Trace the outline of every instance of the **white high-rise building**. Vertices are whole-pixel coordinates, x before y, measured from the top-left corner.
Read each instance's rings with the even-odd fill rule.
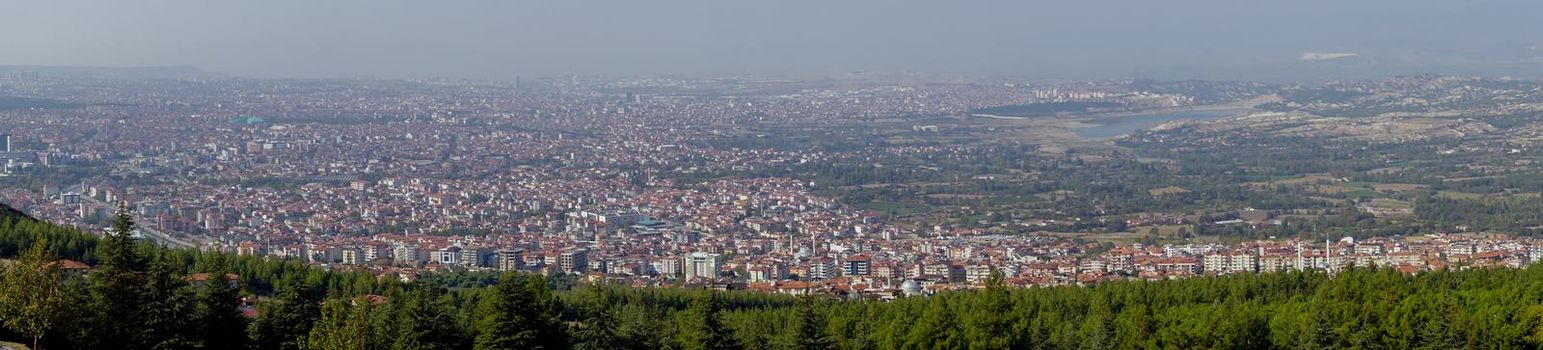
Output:
[[[700,252],[690,254],[683,258],[682,267],[684,271],[684,279],[691,280],[700,278],[705,279],[715,279],[718,275],[720,255]]]

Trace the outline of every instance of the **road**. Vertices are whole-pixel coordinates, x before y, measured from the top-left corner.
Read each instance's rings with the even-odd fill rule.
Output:
[[[146,236],[164,245],[175,247],[198,249],[199,245],[194,240],[179,238],[174,235],[143,225],[136,225],[136,229]],[[94,198],[82,196],[81,199],[87,203],[94,206],[103,207],[111,211],[117,208]]]

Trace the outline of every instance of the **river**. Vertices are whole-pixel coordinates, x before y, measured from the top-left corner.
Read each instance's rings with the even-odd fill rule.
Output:
[[[1138,130],[1150,128],[1166,122],[1177,120],[1212,120],[1239,114],[1248,111],[1244,109],[1228,109],[1213,109],[1172,111],[1116,116],[1102,117],[1089,122],[1092,126],[1070,129],[1079,136],[1088,139],[1102,139],[1125,135]]]

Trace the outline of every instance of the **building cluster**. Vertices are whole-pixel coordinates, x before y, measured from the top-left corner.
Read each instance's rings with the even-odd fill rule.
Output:
[[[1134,244],[1109,247],[1063,239],[1037,236],[981,236],[940,238],[886,239],[884,234],[860,234],[850,231],[820,235],[744,233],[713,235],[673,229],[670,224],[628,212],[594,214],[626,227],[590,238],[536,233],[465,236],[397,235],[393,234],[312,240],[293,239],[275,243],[244,242],[236,245],[239,253],[303,259],[329,268],[370,269],[384,278],[412,279],[425,272],[474,270],[531,271],[577,275],[587,281],[646,286],[694,286],[727,289],[743,289],[786,294],[827,294],[850,297],[886,298],[983,287],[991,274],[1000,273],[1005,283],[1020,287],[1082,285],[1124,280],[1158,280],[1218,275],[1270,273],[1292,270],[1342,271],[1353,268],[1387,268],[1408,274],[1445,269],[1524,267],[1543,258],[1543,241],[1501,235],[1451,234],[1399,238],[1343,239],[1335,241],[1272,240],[1225,244],[1146,245]]]
[[[1448,236],[1419,240],[1372,240],[1357,242],[1255,242],[1239,245],[1103,247],[1062,238],[1034,236],[994,236],[970,227],[923,227],[888,219],[892,214],[858,208],[817,191],[831,184],[808,180],[801,171],[818,165],[873,164],[881,157],[903,155],[967,163],[989,155],[1000,146],[917,142],[841,148],[778,144],[757,125],[796,125],[812,132],[854,127],[853,121],[907,117],[932,121],[963,118],[973,108],[1046,102],[1092,102],[1169,107],[1195,103],[1186,95],[1131,90],[1125,82],[948,84],[853,83],[827,84],[777,80],[652,78],[616,80],[572,78],[513,85],[458,81],[60,80],[28,76],[0,80],[0,94],[56,99],[74,106],[23,108],[0,112],[0,161],[8,178],[23,186],[0,189],[0,200],[46,220],[92,228],[102,227],[116,203],[129,203],[146,235],[170,244],[300,260],[336,269],[370,269],[384,277],[409,279],[434,271],[483,270],[549,271],[636,285],[701,285],[780,292],[891,296],[977,286],[995,270],[1015,285],[1055,285],[1313,268],[1333,270],[1350,264],[1424,270],[1453,266],[1521,265],[1536,259],[1531,240]],[[919,123],[914,132],[947,133],[949,128]]]

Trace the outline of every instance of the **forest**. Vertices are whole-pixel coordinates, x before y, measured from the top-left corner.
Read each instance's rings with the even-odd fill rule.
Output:
[[[134,220],[120,210],[112,230],[100,238],[0,210],[0,254],[8,259],[0,273],[0,339],[43,349],[238,349],[1098,349],[1316,349],[1320,348],[1483,349],[1536,348],[1543,344],[1543,268],[1439,271],[1407,275],[1388,269],[1353,268],[1332,274],[1314,271],[1156,281],[1116,282],[1082,287],[1008,288],[1003,275],[994,273],[980,289],[891,300],[848,300],[816,295],[799,297],[732,291],[641,288],[583,284],[564,276],[482,272],[424,276],[410,283],[362,272],[327,271],[291,261],[163,248],[130,239]],[[56,261],[62,257],[94,265],[84,278]],[[240,308],[250,300],[257,300],[254,315]]]

